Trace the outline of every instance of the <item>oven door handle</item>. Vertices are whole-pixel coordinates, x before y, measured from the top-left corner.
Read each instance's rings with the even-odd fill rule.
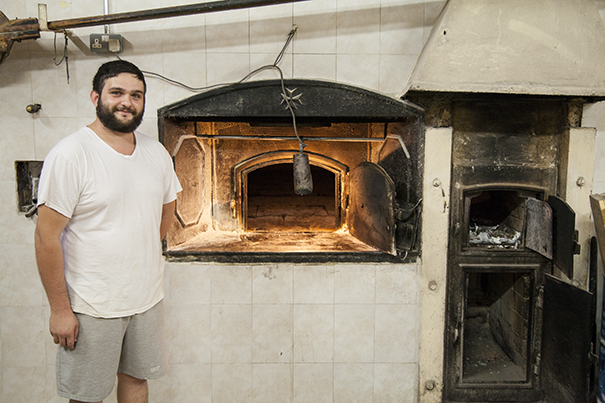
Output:
[[[460,342],[461,334],[461,329],[462,323],[461,321],[457,321],[455,327],[453,328],[452,343],[454,345],[458,344],[459,340]]]

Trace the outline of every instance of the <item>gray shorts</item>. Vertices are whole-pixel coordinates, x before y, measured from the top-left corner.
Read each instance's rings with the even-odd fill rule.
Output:
[[[87,402],[95,402],[103,400],[111,394],[116,380],[116,374],[120,372],[141,379],[152,379],[159,378],[167,372],[168,366],[164,320],[164,309],[162,301],[146,312],[123,318],[108,319],[98,318],[76,313],[79,323],[79,333],[75,349],[71,350],[59,346],[57,350],[56,367],[56,382],[58,395],[62,397]]]

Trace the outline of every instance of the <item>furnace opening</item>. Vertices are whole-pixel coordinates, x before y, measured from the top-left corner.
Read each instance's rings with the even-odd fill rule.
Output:
[[[528,378],[528,345],[530,325],[532,279],[530,273],[510,272],[489,273],[485,272],[466,272],[466,294],[464,307],[462,364],[463,382],[470,383],[526,382]]]
[[[338,193],[336,187],[337,181],[334,173],[320,167],[312,165],[311,170],[313,181],[313,193],[303,196],[295,194],[293,184],[293,164],[280,163],[263,167],[247,173],[247,200],[246,231],[335,231],[340,225]]]
[[[476,192],[471,192],[465,196],[468,234],[468,245],[473,246],[496,248],[516,249],[524,247],[524,239],[523,235],[526,215],[526,202],[528,197],[541,198],[540,193],[515,190],[502,190],[487,190]]]
[[[524,199],[519,197],[516,192],[512,191],[497,190],[495,191],[484,191],[476,196],[471,198],[470,202],[469,223],[469,243],[476,246],[481,245],[496,245],[504,247],[508,247],[517,248],[521,242],[521,232],[523,228],[524,206]]]

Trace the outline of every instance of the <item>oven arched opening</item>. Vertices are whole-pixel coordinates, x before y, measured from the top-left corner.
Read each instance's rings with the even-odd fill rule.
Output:
[[[259,155],[249,159],[234,167],[235,185],[233,201],[235,209],[234,214],[238,219],[240,229],[245,232],[333,232],[341,228],[345,220],[344,214],[347,194],[345,180],[348,170],[347,166],[322,155],[308,152],[315,190],[309,195],[302,196],[294,194],[293,173],[293,158],[297,151],[277,151]]]

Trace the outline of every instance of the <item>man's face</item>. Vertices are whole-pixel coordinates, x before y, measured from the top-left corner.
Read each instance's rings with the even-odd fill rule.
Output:
[[[122,133],[128,133],[134,131],[140,124],[143,118],[145,101],[144,90],[144,85],[135,75],[128,73],[122,73],[117,76],[107,79],[104,85],[100,97],[94,90],[92,94],[93,103],[96,103],[96,107],[97,117],[104,126],[111,130]]]

